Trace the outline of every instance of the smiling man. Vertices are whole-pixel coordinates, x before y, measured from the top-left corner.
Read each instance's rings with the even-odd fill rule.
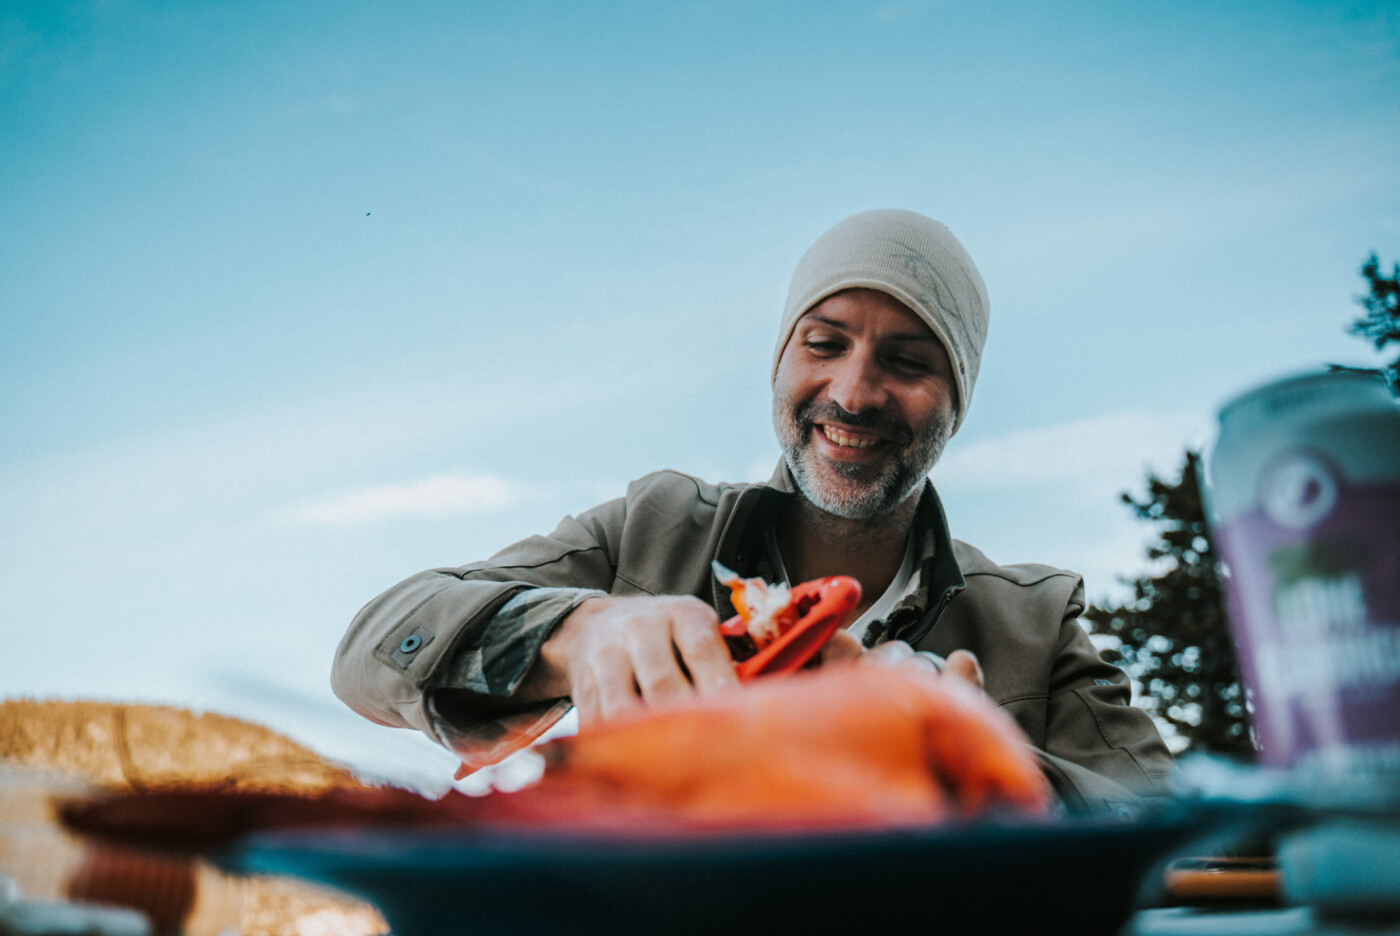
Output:
[[[337,694],[362,715],[384,724],[420,729],[475,767],[501,757],[577,706],[583,728],[634,706],[734,685],[734,667],[716,625],[734,612],[712,569],[713,559],[745,575],[795,583],[834,574],[852,575],[865,586],[856,622],[830,642],[823,657],[931,668],[977,683],[1017,721],[1066,807],[1077,810],[1114,809],[1138,794],[1161,793],[1173,762],[1147,715],[1129,705],[1128,679],[1099,658],[1077,620],[1084,607],[1083,585],[1074,573],[1037,565],[997,566],[971,546],[951,538],[929,473],[968,412],[989,321],[986,289],[971,259],[945,226],[911,211],[873,211],[850,217],[823,235],[801,259],[791,281],[772,370],[774,424],[784,457],[768,484],[711,484],[674,472],[657,472],[631,484],[626,496],[563,522],[551,535],[518,542],[485,562],[421,572],[376,598],[356,618],[338,649],[332,681]]]

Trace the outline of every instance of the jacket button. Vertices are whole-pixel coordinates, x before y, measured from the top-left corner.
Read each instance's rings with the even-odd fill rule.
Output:
[[[421,637],[416,634],[413,634],[403,639],[399,646],[399,651],[406,654],[411,654],[421,647],[423,642]]]

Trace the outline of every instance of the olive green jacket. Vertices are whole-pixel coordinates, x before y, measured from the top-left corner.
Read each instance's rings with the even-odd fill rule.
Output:
[[[676,472],[657,472],[630,484],[627,495],[562,522],[553,533],[517,542],[485,562],[418,573],[373,600],[356,617],[337,651],[332,679],[335,692],[361,715],[383,724],[416,728],[456,751],[478,750],[513,719],[544,723],[566,710],[568,701],[527,707],[510,700],[555,625],[585,597],[601,592],[617,595],[691,594],[714,605],[722,620],[733,614],[727,591],[712,575],[712,559],[746,575],[768,573],[765,533],[794,491],[792,478],[782,464],[768,484],[710,484]],[[1065,806],[1074,811],[1119,810],[1137,794],[1162,794],[1174,763],[1148,715],[1129,705],[1130,685],[1122,671],[1102,661],[1077,619],[1085,604],[1082,580],[1072,573],[1040,565],[997,566],[974,548],[949,537],[941,505],[930,483],[922,496],[916,530],[932,541],[919,570],[919,587],[867,632],[866,641],[897,639],[942,656],[962,647],[975,653],[984,668],[986,692],[1016,720],[1039,753],[1043,767]]]

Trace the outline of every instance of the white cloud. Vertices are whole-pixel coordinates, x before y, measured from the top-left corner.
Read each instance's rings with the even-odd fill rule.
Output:
[[[920,13],[927,4],[918,2],[889,2],[880,5],[875,12],[875,20],[882,24],[889,24],[903,21]]]
[[[457,514],[480,513],[507,509],[519,503],[528,492],[525,487],[491,475],[444,474],[405,484],[374,486],[335,497],[308,502],[291,508],[284,516],[292,522],[307,525],[351,525],[412,517],[438,517]]]
[[[943,489],[973,492],[1055,485],[1095,497],[1110,496],[1139,480],[1148,467],[1164,473],[1176,469],[1185,445],[1200,445],[1206,434],[1199,416],[1187,413],[1118,412],[1067,423],[1020,431],[952,446],[932,474],[935,482]]]

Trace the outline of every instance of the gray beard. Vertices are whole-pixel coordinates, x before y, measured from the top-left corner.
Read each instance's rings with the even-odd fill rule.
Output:
[[[818,421],[816,408],[809,404],[790,411],[775,397],[773,414],[776,432],[787,464],[802,495],[821,510],[846,519],[869,521],[886,517],[919,489],[940,457],[952,433],[952,422],[936,418],[917,437],[904,428],[904,439],[885,443],[902,446],[882,465],[826,463],[825,467],[846,483],[831,483],[818,476],[812,460],[813,431]],[[857,428],[874,428],[883,420],[879,414],[854,416],[841,410],[838,420]]]

